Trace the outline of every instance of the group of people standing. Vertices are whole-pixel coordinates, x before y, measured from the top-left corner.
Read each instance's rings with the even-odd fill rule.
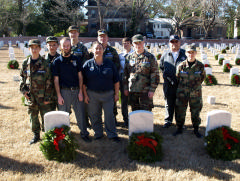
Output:
[[[188,47],[186,55],[184,50],[180,49],[180,39],[176,35],[171,36],[169,41],[170,51],[164,54],[161,58],[159,67],[155,57],[144,48],[144,40],[142,35],[138,34],[130,38],[123,38],[122,42],[124,50],[120,55],[113,47],[108,45],[108,35],[106,30],[99,30],[97,41],[92,44],[92,54],[88,52],[87,48],[78,40],[79,34],[79,30],[77,26],[70,26],[68,30],[69,38],[65,37],[60,40],[60,44],[61,54],[56,53],[59,46],[58,38],[51,36],[46,38],[47,47],[49,51],[46,56],[42,57],[39,54],[42,45],[38,39],[29,40],[29,47],[31,56],[24,60],[22,66],[20,73],[21,78],[20,85],[20,90],[25,97],[25,102],[28,106],[32,131],[35,135],[29,144],[37,143],[40,139],[40,134],[41,126],[38,117],[39,111],[42,118],[42,131],[44,128],[44,121],[43,117],[46,112],[57,110],[64,111],[71,113],[71,108],[73,108],[82,139],[86,142],[92,142],[87,129],[90,125],[89,120],[95,133],[94,138],[96,140],[103,138],[102,109],[104,113],[104,118],[105,130],[109,139],[115,142],[119,142],[120,140],[116,131],[116,126],[117,122],[116,118],[117,112],[116,102],[119,98],[119,90],[121,94],[121,108],[125,127],[128,127],[128,102],[133,110],[146,110],[151,111],[153,107],[153,99],[154,93],[160,81],[159,72],[160,68],[163,73],[164,84],[163,89],[166,102],[166,112],[164,128],[168,128],[172,125],[173,115],[175,111],[176,120],[178,129],[174,134],[175,136],[182,133],[188,101],[190,105],[195,136],[201,137],[198,128],[201,121],[199,115],[202,106],[201,93],[201,84],[205,76],[204,67],[201,62],[195,60],[196,52],[196,47],[192,45]]]

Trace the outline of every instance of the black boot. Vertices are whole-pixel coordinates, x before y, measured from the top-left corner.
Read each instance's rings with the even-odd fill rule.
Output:
[[[193,132],[196,136],[198,138],[203,138],[203,135],[199,133],[198,129],[200,129],[198,127],[194,127],[194,131]]]
[[[173,133],[173,136],[176,136],[183,133],[183,128],[182,127],[178,127],[176,132]]]
[[[34,133],[34,137],[33,138],[29,143],[30,145],[36,143],[40,140],[40,134],[38,133]]]

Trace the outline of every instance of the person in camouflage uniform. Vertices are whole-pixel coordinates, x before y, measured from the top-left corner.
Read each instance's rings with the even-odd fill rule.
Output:
[[[85,62],[85,61],[90,59],[90,56],[87,48],[80,42],[79,41],[79,28],[77,26],[73,25],[72,27],[71,25],[68,29],[69,36],[71,40],[71,48],[72,54],[80,58],[80,59],[82,63],[82,66]]]
[[[31,127],[34,134],[34,138],[30,142],[30,144],[37,143],[40,139],[40,123],[38,117],[39,111],[42,119],[42,128],[44,128],[44,121],[43,117],[45,113],[49,112],[51,109],[51,96],[53,87],[52,83],[52,79],[51,73],[48,62],[39,55],[41,49],[41,45],[39,39],[33,39],[29,41],[29,47],[31,54],[31,56],[23,61],[22,67],[20,71],[21,80],[20,83],[20,90],[25,97],[25,104],[28,105],[28,113],[30,116]]]
[[[187,59],[178,65],[176,74],[178,82],[178,85],[176,97],[176,108],[175,117],[177,126],[177,130],[173,135],[175,136],[182,133],[183,126],[185,121],[186,112],[188,104],[189,103],[191,115],[191,118],[194,129],[194,134],[199,138],[203,137],[202,136],[199,132],[199,126],[201,122],[200,115],[201,110],[203,105],[202,102],[202,90],[201,85],[205,78],[206,74],[205,75],[204,65],[199,61],[195,58],[197,53],[196,51],[196,47],[194,44],[186,46],[186,51]]]
[[[158,65],[154,55],[148,52],[144,49],[144,45],[143,36],[139,34],[133,36],[132,40],[135,51],[131,54],[127,56],[124,71],[124,76],[123,80],[124,88],[124,94],[129,97],[130,104],[133,111],[138,110],[146,110],[151,111],[153,107],[153,99],[154,93],[160,81]]]
[[[119,56],[116,50],[112,47],[108,45],[108,40],[109,40],[107,32],[105,29],[100,29],[102,30],[98,30],[98,41],[102,44],[104,48],[103,59],[105,60],[107,59],[113,62],[115,65],[118,71],[120,70],[120,61]],[[117,124],[116,115],[118,114],[117,109],[116,102],[114,102],[114,109],[115,121]]]
[[[58,40],[57,38],[53,36],[50,36],[46,38],[47,47],[49,51],[46,55],[45,58],[48,62],[51,70],[52,73],[53,71],[52,69],[53,61],[59,56],[61,55],[58,53],[57,54],[57,49],[59,46]],[[51,103],[52,109],[52,111],[56,110],[57,104],[57,98],[56,91],[53,85],[52,93],[52,97],[51,95],[52,101],[52,105]],[[54,85],[54,81],[52,84]],[[52,79],[53,81],[53,78]]]

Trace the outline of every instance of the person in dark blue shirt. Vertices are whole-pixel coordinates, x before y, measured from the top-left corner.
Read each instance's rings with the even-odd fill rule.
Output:
[[[86,121],[84,121],[85,115],[83,98],[82,89],[83,82],[81,62],[78,57],[71,54],[71,43],[69,38],[63,38],[60,42],[61,51],[61,55],[55,59],[53,65],[53,69],[54,83],[57,95],[58,101],[58,109],[61,111],[65,111],[69,113],[71,112],[71,106],[73,106],[78,126],[81,131],[81,135],[82,139],[86,142],[91,142],[90,138],[88,137],[89,133],[88,134],[87,128]]]
[[[116,132],[116,127],[115,123],[113,110],[114,102],[119,99],[119,76],[118,71],[116,67],[112,61],[103,58],[103,45],[98,42],[94,42],[93,47],[94,58],[91,59],[85,62],[83,66],[83,90],[85,102],[88,106],[88,111],[92,127],[95,133],[95,139],[99,139],[103,137],[103,133],[102,118],[101,119],[102,112],[102,108],[104,111],[104,116],[105,128],[108,138],[118,143],[120,140]]]

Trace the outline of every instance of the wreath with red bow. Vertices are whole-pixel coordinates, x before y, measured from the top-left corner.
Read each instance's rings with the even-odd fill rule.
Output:
[[[223,72],[230,72],[230,70],[232,67],[232,65],[228,63],[226,63],[223,68]]]
[[[207,74],[205,79],[204,80],[205,84],[209,86],[213,85],[217,85],[218,82],[217,81],[215,77],[215,76]]]
[[[7,65],[8,69],[18,69],[19,65],[20,64],[16,61],[18,60],[10,60]]]
[[[208,132],[208,136],[207,136],[204,138],[207,144],[206,149],[210,156],[215,159],[228,160],[240,159],[240,134],[236,131],[234,131],[230,128],[226,126],[222,126],[222,127],[217,128]]]
[[[46,159],[51,160],[55,160],[61,162],[69,162],[75,158],[76,154],[76,150],[78,146],[75,142],[74,137],[69,133],[70,129],[70,127],[64,125],[60,128],[55,128],[46,132],[40,144],[40,149],[43,153]]]
[[[240,58],[236,58],[235,63],[236,65],[240,65]]]
[[[211,68],[211,65],[209,64],[204,64],[204,67],[207,67]]]
[[[162,152],[162,148],[161,144],[163,140],[161,136],[156,133],[153,133],[146,132],[142,133],[133,133],[131,137],[130,138],[128,148],[127,146],[128,154],[129,158],[133,160],[137,160],[143,162],[152,162],[161,161],[162,159],[163,154]]]
[[[235,74],[234,73],[231,77],[231,84],[237,86],[239,86],[240,84],[240,76]]]
[[[224,58],[220,58],[218,62],[220,66],[221,65],[223,64],[223,62]]]
[[[161,53],[158,53],[156,57],[158,61],[159,59],[160,61],[160,59],[162,55]]]

